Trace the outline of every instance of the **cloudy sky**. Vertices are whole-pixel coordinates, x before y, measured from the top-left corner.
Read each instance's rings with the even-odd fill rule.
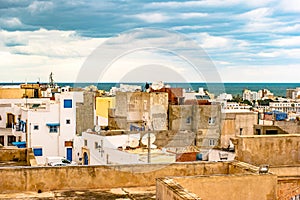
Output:
[[[75,82],[81,69],[90,54],[98,47],[110,39],[130,30],[144,28],[156,28],[174,32],[190,39],[199,45],[208,55],[218,72],[223,82],[299,82],[300,66],[300,5],[297,0],[266,0],[262,1],[224,0],[175,1],[105,0],[85,0],[61,1],[57,0],[47,1],[9,0],[0,0],[0,82],[37,81],[47,82],[49,73],[54,72],[54,77],[57,82]],[[148,66],[153,64],[157,70],[159,65],[171,67],[178,66],[177,72],[181,75],[187,65],[177,58],[166,57],[165,52],[161,53],[143,50],[123,57],[109,70],[110,74],[106,81],[116,81],[130,69],[134,71],[131,66]],[[195,77],[184,75],[187,81],[204,81]],[[147,41],[147,37],[143,37],[143,41]],[[112,74],[122,74],[118,77]],[[149,38],[153,37],[148,33]],[[102,55],[98,55],[100,60]]]

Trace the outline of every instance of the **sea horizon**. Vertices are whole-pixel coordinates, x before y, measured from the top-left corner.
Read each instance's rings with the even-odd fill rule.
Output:
[[[276,96],[286,96],[286,89],[292,89],[298,87],[300,87],[300,83],[290,83],[284,82],[280,83],[264,82],[221,82],[223,83],[211,82],[207,83],[201,82],[164,82],[165,85],[169,85],[173,87],[188,89],[196,91],[200,88],[203,88],[216,95],[226,92],[225,93],[231,94],[235,96],[238,95],[242,95],[243,89],[248,89],[253,91],[257,91],[261,89],[267,89],[271,91]],[[108,91],[113,87],[119,87],[121,84],[138,85],[142,87],[145,86],[146,82],[101,82],[97,83],[89,82],[56,82],[57,85],[61,87],[67,86],[74,87],[78,87],[83,88],[91,85],[95,85],[99,90],[103,90]],[[0,82],[0,86],[4,86],[24,84],[25,82]],[[33,84],[38,82],[27,82],[29,84]],[[47,82],[39,82],[41,84],[47,84]],[[147,82],[151,84],[153,82]]]

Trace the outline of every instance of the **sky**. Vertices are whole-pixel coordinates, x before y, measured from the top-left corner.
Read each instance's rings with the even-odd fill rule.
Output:
[[[174,49],[187,48],[191,43],[196,44],[204,51],[212,65],[217,70],[217,79],[223,82],[299,82],[300,66],[300,5],[297,0],[266,0],[262,1],[224,0],[169,1],[113,0],[82,0],[64,1],[54,0],[46,1],[10,0],[0,0],[0,82],[48,82],[49,73],[53,72],[55,82],[76,82],[82,70],[87,64],[91,54],[100,48],[106,50],[115,37],[123,46],[134,44],[125,54],[115,56],[106,70],[106,75],[98,79],[110,82],[124,80],[135,81],[135,77],[139,77],[139,81],[154,80],[156,74],[173,74],[180,79],[191,82],[202,82],[207,80],[204,73],[196,76],[192,68],[193,64]],[[96,62],[100,63],[107,55],[98,53]],[[117,54],[118,45],[110,45],[116,51],[108,51],[113,54]],[[135,34],[136,30],[145,30],[140,34]],[[152,43],[155,48],[149,50]],[[193,57],[198,57],[194,50]],[[152,30],[160,30],[159,34]],[[169,76],[166,81],[172,81]]]

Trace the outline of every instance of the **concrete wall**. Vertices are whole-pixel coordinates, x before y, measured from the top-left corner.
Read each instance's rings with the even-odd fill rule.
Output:
[[[260,135],[261,136],[238,136],[236,140],[234,140],[236,151],[236,159],[243,162],[247,162],[254,165],[267,164],[272,166],[291,165],[296,165],[300,164],[300,135],[269,135],[264,136]]]
[[[227,148],[229,144],[230,138],[240,134],[245,135],[253,135],[253,125],[257,123],[258,117],[257,113],[251,112],[237,112],[235,113],[227,113],[222,116],[222,121],[221,138],[221,142],[220,147],[223,148]],[[242,131],[239,130],[242,129]]]
[[[196,132],[198,142],[197,146],[206,147],[210,147],[217,146],[219,142],[221,129],[221,109],[220,105],[169,105],[169,130],[187,130]]]
[[[278,200],[293,200],[298,198],[291,199],[297,195],[299,199],[300,193],[300,181],[299,174],[298,176],[292,177],[279,177],[278,179],[277,190],[277,194]]]
[[[109,108],[115,108],[115,97],[96,97],[96,114],[98,121],[97,119],[97,124],[101,126],[108,126],[108,112]]]
[[[101,166],[79,166],[57,167],[31,167],[15,168],[11,167],[7,168],[0,168],[0,177],[2,177],[0,184],[0,192],[12,192],[33,191],[42,190],[42,191],[70,189],[74,190],[79,189],[97,189],[106,188],[148,186],[155,185],[156,181],[156,178],[170,176],[190,176],[199,175],[222,174],[228,173],[228,167],[229,163],[221,162],[217,163],[201,162],[194,162],[192,163],[184,163],[180,164],[176,163],[168,165],[159,164],[141,165],[123,165]]]
[[[95,92],[91,92],[85,91],[83,94],[83,102],[76,102],[76,133],[77,135],[81,135],[82,132],[87,130],[88,129],[93,129],[95,124]]]
[[[175,182],[179,184],[188,191],[193,193],[202,199],[220,199],[241,200],[239,199],[248,200],[276,200],[276,193],[277,179],[275,175],[257,175],[251,174],[246,175],[244,174],[242,175],[233,175],[205,176],[185,177],[173,178]]]
[[[22,98],[26,96],[28,96],[28,98],[30,98],[34,96],[34,92],[33,91],[35,90],[30,89],[28,89],[24,90],[26,89],[16,88],[0,88],[0,99],[13,99]]]
[[[300,134],[300,122],[298,121],[275,121],[275,124],[273,124],[277,126],[286,132],[290,134]]]
[[[27,157],[27,149],[24,148],[20,149],[10,149],[0,148],[0,162],[7,161],[26,161]]]
[[[168,128],[167,118],[168,102],[168,93],[152,92],[154,93],[140,92],[117,92],[116,97],[116,108],[113,115],[109,115],[109,127],[113,129],[121,128],[119,129],[129,130],[130,124],[132,123],[137,124],[143,124],[146,130],[167,130]],[[126,123],[124,122],[124,118],[126,119]]]

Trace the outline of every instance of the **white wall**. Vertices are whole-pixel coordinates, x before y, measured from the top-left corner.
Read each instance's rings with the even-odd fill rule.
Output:
[[[138,163],[139,161],[139,155],[137,154],[133,154],[118,150],[117,148],[121,146],[125,146],[128,145],[128,140],[132,139],[130,138],[135,138],[139,139],[140,135],[138,134],[125,135],[109,136],[103,136],[96,134],[91,133],[83,132],[82,136],[83,140],[87,140],[87,146],[85,146],[89,149],[90,153],[90,164],[92,165],[103,164],[107,164],[107,162],[117,164],[115,163],[122,164],[129,164]],[[96,141],[100,147],[102,143],[103,144],[102,148],[96,148],[95,143]]]

